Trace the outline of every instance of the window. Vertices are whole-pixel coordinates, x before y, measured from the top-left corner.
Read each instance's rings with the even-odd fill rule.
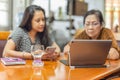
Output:
[[[106,9],[105,13],[106,17],[105,16],[106,22],[105,20],[106,24],[106,27],[111,28],[114,32],[114,29],[118,26],[120,26],[120,0],[106,0],[105,7],[106,7],[105,11]]]
[[[10,17],[8,16],[10,15],[9,11],[10,13],[9,9],[10,11],[9,7],[9,3],[10,5],[9,0],[0,0],[0,28],[3,27],[9,27],[10,23],[9,24],[10,19],[9,21]]]

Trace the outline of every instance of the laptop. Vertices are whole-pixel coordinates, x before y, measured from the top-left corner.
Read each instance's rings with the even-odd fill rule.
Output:
[[[60,60],[60,62],[64,63],[66,65],[77,67],[106,67],[106,65],[104,65],[106,61],[107,56],[111,47],[112,41],[113,40],[72,40],[71,42],[69,55],[67,56],[69,56],[67,60]]]

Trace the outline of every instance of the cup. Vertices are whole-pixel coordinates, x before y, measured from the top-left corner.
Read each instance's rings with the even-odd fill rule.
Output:
[[[32,63],[34,65],[32,66],[40,67],[38,66],[43,66],[44,64],[45,63],[41,60],[43,59],[41,59],[44,54],[44,46],[39,44],[35,44],[31,46],[31,53],[33,57],[33,59],[34,59]]]

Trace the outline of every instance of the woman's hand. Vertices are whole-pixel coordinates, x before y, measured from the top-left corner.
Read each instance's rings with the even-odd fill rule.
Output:
[[[70,46],[67,44],[64,48],[63,53],[69,53],[70,49]]]
[[[114,48],[111,48],[107,57],[109,59],[110,59],[114,60],[119,59],[119,55],[118,51]]]
[[[52,53],[47,53],[47,52],[42,56],[42,60],[52,60],[53,61],[57,60],[60,55],[60,54],[56,52]]]

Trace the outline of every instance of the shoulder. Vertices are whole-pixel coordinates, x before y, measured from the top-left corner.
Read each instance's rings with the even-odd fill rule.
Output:
[[[112,34],[112,31],[111,30],[107,28],[103,28],[102,31],[103,34]]]
[[[25,32],[25,30],[19,27],[17,27],[12,31],[14,32],[18,32],[16,33],[21,32]]]
[[[113,37],[113,33],[110,29],[106,28],[103,28],[101,32],[101,38],[104,39],[112,39]]]
[[[75,35],[77,35],[81,34],[82,31],[83,33],[83,29],[78,29],[77,31],[76,29]]]
[[[89,36],[86,34],[85,30],[80,31],[79,33],[75,34],[74,38],[77,39],[89,39]]]
[[[107,28],[103,28],[103,31],[106,32],[111,32],[111,30]]]
[[[21,36],[19,35],[23,35],[27,32],[25,30],[19,27],[17,27],[12,31],[11,35],[16,35]]]
[[[8,38],[8,39],[12,39],[17,47],[19,44],[23,44],[20,42],[24,42],[25,39],[29,37],[25,36],[27,35],[25,30],[19,27],[16,27],[12,32]]]
[[[24,36],[25,34],[26,36],[26,34],[25,30],[19,27],[16,27],[9,36],[8,40],[10,38],[20,38]]]

